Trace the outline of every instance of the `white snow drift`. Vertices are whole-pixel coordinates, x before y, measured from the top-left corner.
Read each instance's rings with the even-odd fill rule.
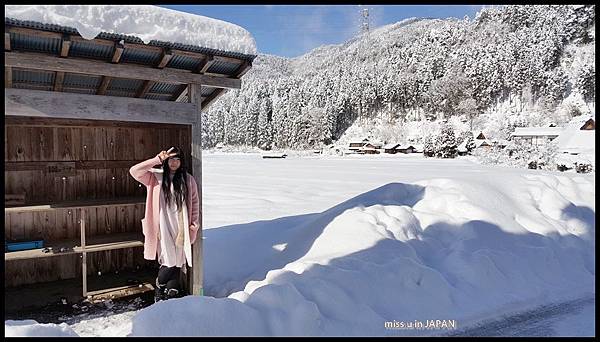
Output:
[[[149,5],[5,5],[5,17],[58,25],[76,28],[82,37],[89,39],[93,39],[101,32],[129,35],[138,37],[146,43],[155,40],[192,45],[203,47],[247,54],[256,54],[256,44],[254,39],[248,31],[236,25],[216,19]]]

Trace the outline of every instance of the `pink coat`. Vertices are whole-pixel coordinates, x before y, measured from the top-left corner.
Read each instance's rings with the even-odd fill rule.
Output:
[[[151,170],[153,166],[161,164],[159,157],[155,157],[132,166],[129,171],[132,176],[139,182],[145,185],[147,189],[145,216],[142,220],[142,228],[144,236],[144,258],[148,260],[155,260],[157,255],[158,236],[160,232],[159,227],[160,218],[159,217],[160,194],[162,182],[158,181]],[[190,223],[189,235],[191,245],[196,239],[199,227],[200,211],[198,189],[195,179],[188,172],[187,177],[188,195],[187,197],[188,219]]]

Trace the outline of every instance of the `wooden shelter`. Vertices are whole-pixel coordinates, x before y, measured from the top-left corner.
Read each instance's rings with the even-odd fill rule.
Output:
[[[251,67],[256,56],[167,42],[151,41],[148,45],[136,37],[102,32],[93,41],[82,38],[74,28],[5,18],[5,242],[43,239],[44,247],[53,247],[47,253],[41,248],[5,253],[5,290],[30,284],[81,279],[81,297],[126,291],[127,286],[89,291],[87,282],[96,275],[131,270],[157,263],[143,260],[143,239],[141,221],[145,207],[145,188],[129,175],[128,170],[134,164],[155,156],[161,150],[174,146],[182,146],[187,158],[189,171],[197,180],[201,201],[201,113],[227,90],[241,88],[241,78]],[[188,273],[189,293],[203,295],[202,226],[193,248],[193,266]],[[134,287],[151,290],[153,284],[143,284]]]

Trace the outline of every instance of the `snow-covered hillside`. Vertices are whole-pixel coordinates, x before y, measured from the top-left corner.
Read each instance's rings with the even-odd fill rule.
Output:
[[[204,153],[203,158],[203,205],[205,234],[205,297],[187,297],[158,303],[132,314],[116,317],[111,321],[83,321],[69,328],[81,335],[113,335],[107,325],[119,334],[132,336],[279,335],[423,335],[446,334],[448,330],[411,330],[385,329],[385,322],[402,321],[455,320],[460,329],[512,312],[572,299],[595,296],[595,176],[475,165],[466,159],[434,160],[415,155],[324,157],[289,157],[285,159],[262,159],[259,154],[222,154]],[[44,326],[5,321],[6,336],[35,334]],[[593,327],[594,316],[584,316],[585,327]],[[55,333],[65,333],[65,326],[56,326]]]
[[[218,143],[274,148],[308,148],[328,144],[340,138],[348,128],[354,125],[366,127],[371,119],[385,119],[387,125],[397,130],[405,129],[407,122],[455,117],[473,122],[473,129],[483,130],[494,138],[507,139],[516,125],[545,125],[551,122],[564,123],[577,114],[588,114],[595,111],[595,6],[541,5],[516,5],[485,8],[472,20],[413,18],[379,28],[338,45],[322,46],[302,56],[291,59],[261,56],[255,60],[252,70],[244,76],[242,90],[229,92],[204,114],[203,146],[214,146]]]

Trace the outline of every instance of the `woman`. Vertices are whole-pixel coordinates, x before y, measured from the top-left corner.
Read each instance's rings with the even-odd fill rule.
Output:
[[[158,260],[160,266],[156,283],[155,301],[176,297],[183,293],[178,280],[181,271],[186,272],[185,264],[192,266],[191,245],[195,242],[199,226],[200,211],[197,185],[194,178],[186,172],[184,155],[179,148],[173,147],[166,151],[162,151],[155,157],[130,167],[130,174],[138,181],[146,186],[147,192],[145,216],[142,220],[142,228],[144,236],[144,258],[148,260]],[[162,169],[156,169],[152,166],[162,164]]]

